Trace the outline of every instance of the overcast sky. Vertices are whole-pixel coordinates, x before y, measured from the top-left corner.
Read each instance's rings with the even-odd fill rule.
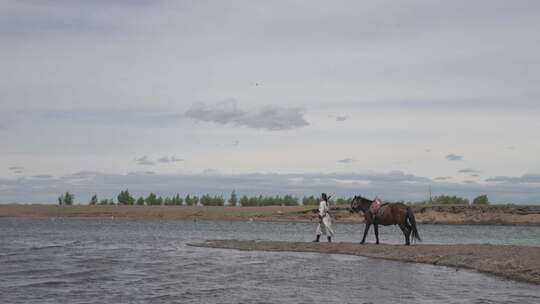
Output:
[[[152,1],[4,0],[0,12],[0,202],[53,202],[60,192],[73,191],[79,201],[86,202],[94,192],[107,198],[125,188],[141,196],[153,191],[163,195],[175,193],[228,193],[235,188],[240,194],[318,194],[322,191],[344,195],[380,196],[392,200],[425,200],[430,186],[434,195],[453,194],[470,198],[485,193],[495,202],[540,203],[540,1],[205,1]]]

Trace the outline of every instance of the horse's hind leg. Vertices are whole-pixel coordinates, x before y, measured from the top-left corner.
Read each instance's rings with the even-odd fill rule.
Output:
[[[402,224],[402,225],[399,226],[403,233],[406,241],[405,245],[410,245],[410,239],[411,229],[407,227],[408,226]]]
[[[361,242],[360,243],[360,244],[364,244],[365,242],[365,240],[369,230],[371,224],[370,223],[366,223],[365,225],[365,229],[363,237]]]
[[[379,244],[378,229],[378,224],[374,224],[374,228],[376,239],[376,244]]]
[[[412,233],[413,229],[411,225],[407,222],[406,221],[405,225],[407,232],[406,239],[408,244],[410,244],[410,237]]]

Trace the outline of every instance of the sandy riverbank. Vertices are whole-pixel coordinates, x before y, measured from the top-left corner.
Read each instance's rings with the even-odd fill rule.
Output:
[[[28,217],[32,218],[61,217],[92,218],[112,218],[166,219],[199,220],[279,221],[298,222],[309,222],[312,218],[312,212],[313,206],[292,206],[284,207],[278,206],[256,207],[205,207],[183,206],[98,206],[78,205],[68,206],[48,205],[0,204],[0,217]],[[418,224],[498,224],[521,225],[540,225],[540,206],[490,206],[482,207],[450,206],[421,206],[413,206]],[[364,219],[358,214],[350,214],[345,205],[333,209],[333,215],[337,223],[360,223]]]
[[[300,242],[256,241],[222,240],[212,240],[190,246],[213,248],[233,249],[251,251],[278,251],[301,252],[312,252],[355,255],[369,257],[409,262],[413,262],[454,267],[458,272],[460,268],[474,269],[478,271],[492,274],[515,280],[540,284],[540,247],[513,246],[499,245],[477,245],[473,244],[461,245],[437,245],[427,244],[407,246],[399,245],[376,245],[372,244],[362,245],[355,243],[322,243]]]

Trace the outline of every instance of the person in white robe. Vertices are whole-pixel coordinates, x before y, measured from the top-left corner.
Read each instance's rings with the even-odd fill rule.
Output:
[[[320,242],[320,235],[326,235],[329,243],[331,239],[334,234],[334,231],[332,227],[332,219],[330,213],[329,214],[330,209],[327,195],[324,193],[322,193],[320,202],[319,207],[318,217],[319,219],[319,223],[316,230],[316,239],[312,242]]]

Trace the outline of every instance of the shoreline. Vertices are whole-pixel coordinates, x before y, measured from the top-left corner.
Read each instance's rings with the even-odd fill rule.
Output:
[[[405,262],[409,262],[451,267],[457,269],[470,269],[480,272],[518,281],[540,285],[540,247],[519,246],[509,245],[463,244],[449,245],[419,244],[410,246],[381,244],[377,245],[371,244],[361,245],[357,243],[319,243],[274,241],[208,240],[202,243],[187,244],[191,246],[196,247],[250,251],[291,252],[312,252],[328,254],[339,254],[352,255]]]
[[[314,206],[276,206],[254,207],[208,207],[186,206],[153,206],[79,205],[65,206],[37,204],[32,205],[14,204],[0,204],[0,218],[122,218],[145,219],[194,220],[254,221],[283,222],[311,222]],[[527,225],[540,226],[540,206],[488,206],[478,207],[456,206],[431,206],[420,205],[412,207],[418,224],[478,225]],[[350,214],[345,206],[338,206],[333,209],[332,213],[335,223],[363,223],[363,216],[359,214]]]

